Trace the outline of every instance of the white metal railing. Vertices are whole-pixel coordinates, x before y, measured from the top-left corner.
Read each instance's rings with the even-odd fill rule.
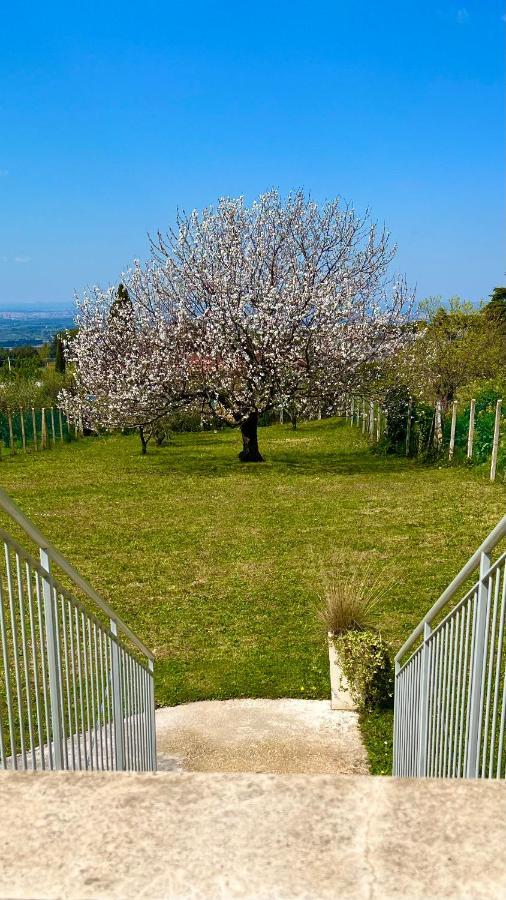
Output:
[[[153,674],[153,655],[90,585],[23,514],[0,488],[0,508],[39,549],[38,561],[6,531],[0,528],[3,552],[0,556],[0,769],[20,769],[119,770],[156,771],[156,755]],[[61,581],[55,578],[55,568],[64,573]]]
[[[429,777],[502,778],[506,776],[506,651],[505,642],[506,590],[506,552],[500,552],[500,545],[506,534],[505,515],[412,633],[395,657],[394,757],[393,774],[402,777]]]

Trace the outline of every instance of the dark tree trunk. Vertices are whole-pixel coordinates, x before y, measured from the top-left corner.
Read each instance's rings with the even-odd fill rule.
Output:
[[[238,456],[242,462],[260,462],[264,461],[259,451],[258,444],[257,430],[258,424],[258,413],[253,411],[241,425],[241,431],[243,443],[243,449]]]
[[[147,446],[149,438],[147,440],[146,438],[142,426],[140,426],[139,429],[139,433],[142,447],[141,452],[142,455],[145,455],[147,452]]]

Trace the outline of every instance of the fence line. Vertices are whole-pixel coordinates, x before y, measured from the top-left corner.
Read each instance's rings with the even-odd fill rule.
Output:
[[[342,413],[349,424],[361,427],[362,433],[378,444],[385,432],[388,423],[386,413],[378,400],[369,400],[369,415],[366,411],[366,399],[354,396],[346,400]],[[496,479],[502,420],[502,399],[498,399],[495,406],[494,422],[490,453],[490,482]],[[436,450],[441,453],[444,440],[444,418],[441,403],[438,399],[435,405],[433,416],[433,425],[430,438]],[[466,457],[470,462],[473,458],[475,439],[476,411],[476,400],[471,399],[467,426]],[[455,454],[458,401],[452,401],[448,451],[448,460],[452,460]],[[413,421],[413,400],[409,396],[407,404],[405,450],[406,456],[410,455]]]
[[[60,408],[54,406],[37,408],[33,407],[25,408],[21,406],[15,410],[8,410],[4,413],[0,413],[0,455],[2,446],[13,454],[19,452],[37,452],[49,449],[54,449],[58,444],[62,444],[82,436],[82,429],[71,427],[65,415]]]

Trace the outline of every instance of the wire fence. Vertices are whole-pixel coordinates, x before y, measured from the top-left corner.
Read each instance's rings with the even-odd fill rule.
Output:
[[[64,412],[56,406],[37,408],[20,408],[0,412],[0,453],[6,450],[13,454],[20,452],[37,452],[51,449],[79,438],[82,434],[82,430],[75,426],[70,424]]]
[[[446,458],[450,461],[461,461],[482,463],[490,461],[490,480],[495,481],[498,472],[506,467],[506,423],[504,419],[502,397],[478,406],[475,399],[464,405],[454,401],[445,409],[439,400],[432,406],[417,406],[412,398],[408,398],[392,410],[376,399],[353,397],[347,399],[343,413],[349,424],[356,426],[373,442],[387,441],[391,449],[409,456],[429,455],[436,458]]]

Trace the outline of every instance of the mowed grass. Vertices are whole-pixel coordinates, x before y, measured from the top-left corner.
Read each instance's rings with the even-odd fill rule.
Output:
[[[274,426],[260,430],[260,443],[266,463],[245,465],[238,462],[239,438],[235,431],[178,435],[165,447],[152,449],[142,458],[138,437],[91,438],[50,452],[1,458],[0,482],[26,513],[108,601],[156,655],[156,699],[159,706],[200,699],[242,697],[329,697],[329,680],[326,642],[317,614],[323,572],[335,569],[337,577],[345,577],[356,567],[367,565],[389,585],[377,617],[380,630],[394,652],[505,510],[504,483],[489,485],[485,472],[454,467],[424,467],[410,460],[374,455],[358,431],[336,420],[303,423],[295,433],[289,426]],[[374,772],[389,771],[391,715],[363,717],[363,728]]]

